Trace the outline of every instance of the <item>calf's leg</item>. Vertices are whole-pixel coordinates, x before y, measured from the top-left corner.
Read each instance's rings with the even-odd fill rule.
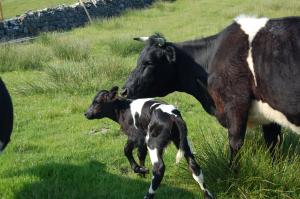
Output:
[[[138,156],[140,164],[140,168],[141,166],[140,171],[145,173],[143,174],[141,175],[145,177],[145,174],[149,172],[149,170],[143,166],[145,166],[145,161],[147,153],[147,147],[144,143],[143,145],[138,146]]]
[[[124,153],[128,160],[131,166],[132,170],[136,173],[143,174],[147,173],[144,168],[140,167],[136,162],[133,156],[133,152],[132,154],[134,147],[135,149],[135,144],[136,142],[134,140],[128,139],[126,144],[124,148]]]
[[[214,198],[207,188],[205,183],[204,182],[204,178],[203,173],[200,167],[197,162],[196,162],[192,151],[188,143],[188,142],[187,138],[185,138],[181,147],[183,151],[184,155],[186,159],[190,170],[191,170],[193,178],[194,178],[199,185],[201,189],[204,193],[204,198],[207,199],[212,199]]]
[[[159,186],[163,178],[165,170],[165,166],[162,157],[163,149],[154,148],[150,148],[148,145],[148,149],[152,165],[153,165],[153,175],[151,184],[148,191],[145,196],[144,199],[150,199],[154,198],[155,192]]]
[[[138,146],[138,154],[137,154],[139,159],[140,165],[140,166],[144,166],[145,165],[145,161],[147,153],[147,146],[145,145],[140,145],[142,146]]]

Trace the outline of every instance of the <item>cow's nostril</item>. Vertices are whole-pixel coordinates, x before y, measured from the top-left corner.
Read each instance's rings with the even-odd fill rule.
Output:
[[[129,89],[125,88],[120,92],[121,96],[126,97],[128,94],[128,90]]]

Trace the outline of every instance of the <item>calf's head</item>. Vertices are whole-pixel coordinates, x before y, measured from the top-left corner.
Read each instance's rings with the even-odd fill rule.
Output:
[[[124,97],[131,98],[133,99],[147,97],[164,96],[171,92],[175,91],[176,75],[176,66],[175,68],[176,56],[175,47],[170,43],[165,40],[165,38],[158,34],[155,34],[150,37],[146,37],[134,38],[136,40],[145,42],[146,45],[140,54],[138,59],[136,68],[130,74],[120,94]]]
[[[113,87],[110,91],[106,90],[102,90],[98,92],[98,93],[94,98],[92,103],[86,112],[85,115],[87,119],[100,119],[106,117],[111,117],[114,113],[114,102],[116,101],[117,97],[118,87]]]

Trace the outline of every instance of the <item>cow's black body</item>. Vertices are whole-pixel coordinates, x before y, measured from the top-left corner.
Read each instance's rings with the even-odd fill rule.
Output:
[[[275,109],[281,112],[295,125],[300,126],[300,17],[287,18],[284,20],[279,19],[271,20],[257,35],[253,44],[256,48],[253,48],[254,65],[258,85],[255,90],[256,98],[261,99],[269,104]]]
[[[262,124],[266,142],[272,151],[281,136],[279,124],[290,128],[294,131],[300,133],[300,17],[294,17],[275,19],[239,18],[221,32],[212,36],[198,40],[179,43],[166,42],[163,37],[156,35],[149,38],[143,51],[140,56],[137,67],[131,74],[124,86],[123,95],[132,98],[163,96],[174,91],[180,91],[188,93],[197,98],[208,113],[215,116],[224,127],[228,128],[229,142],[233,158],[243,144],[247,125],[254,124]]]
[[[12,131],[13,125],[13,107],[11,99],[7,89],[4,83],[0,77],[0,152],[4,149],[9,142]]]

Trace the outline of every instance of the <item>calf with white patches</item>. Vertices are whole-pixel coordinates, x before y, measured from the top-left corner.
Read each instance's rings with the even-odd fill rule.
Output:
[[[145,157],[148,149],[153,167],[153,175],[152,182],[148,191],[144,198],[149,199],[154,198],[154,195],[162,180],[164,175],[165,169],[163,158],[163,152],[167,145],[172,141],[179,150],[175,160],[178,162],[180,158],[185,157],[195,180],[199,183],[200,187],[204,193],[204,197],[207,199],[213,198],[212,194],[209,192],[204,183],[203,175],[200,167],[195,160],[188,142],[186,125],[179,112],[174,106],[165,104],[166,103],[150,98],[133,100],[121,98],[117,96],[118,87],[114,87],[110,91],[102,90],[97,94],[85,115],[89,119],[100,119],[106,117],[120,124],[121,128],[128,137],[128,141],[124,148],[125,154],[129,161],[132,169],[137,173],[144,174],[148,171],[144,166]],[[139,166],[133,158],[132,152],[136,146],[138,149],[140,162]]]

